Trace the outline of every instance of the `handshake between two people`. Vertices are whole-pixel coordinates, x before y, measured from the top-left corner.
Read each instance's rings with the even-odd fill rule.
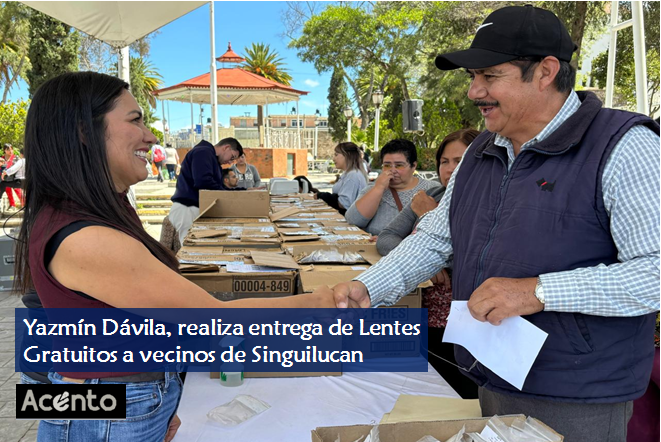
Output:
[[[332,297],[337,308],[371,308],[371,301],[366,287],[361,281],[350,281],[346,282],[340,283],[331,288],[324,286],[317,288],[312,294]]]
[[[544,310],[544,306],[535,295],[537,278],[514,278],[492,277],[483,282],[471,295],[468,301],[468,309],[473,317],[482,322],[488,322],[494,325],[500,325],[502,321],[508,317],[530,315]],[[334,304],[338,308],[371,308],[371,300],[366,286],[361,281],[351,281],[338,284],[331,288],[324,286],[317,289],[313,294],[324,299],[325,303]],[[433,278],[439,279],[435,283],[443,284],[448,275],[441,272]]]

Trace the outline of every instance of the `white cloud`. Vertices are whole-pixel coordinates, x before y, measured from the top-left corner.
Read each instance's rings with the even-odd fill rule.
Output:
[[[319,85],[319,82],[311,79],[307,79],[304,81],[305,85],[306,85],[312,88],[313,88]]]

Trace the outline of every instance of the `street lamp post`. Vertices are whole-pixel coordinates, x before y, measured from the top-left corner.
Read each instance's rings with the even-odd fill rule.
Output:
[[[380,111],[380,107],[383,102],[384,96],[383,92],[377,89],[372,95],[372,100],[376,108],[375,113],[375,124],[374,145],[373,152],[378,152],[379,148],[379,131]]]
[[[351,118],[353,114],[353,109],[349,106],[348,106],[343,110],[344,114],[347,119],[347,137],[349,142],[351,142],[351,128],[352,124]]]

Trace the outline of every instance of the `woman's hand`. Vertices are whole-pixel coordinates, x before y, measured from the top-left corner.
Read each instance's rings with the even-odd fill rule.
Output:
[[[175,436],[177,431],[181,424],[181,420],[177,417],[179,416],[175,414],[168,428],[168,430],[165,437],[164,442],[170,442]]]
[[[336,304],[334,296],[334,291],[326,286],[319,287],[311,294],[301,295],[306,297],[306,298],[311,304],[304,306],[310,308],[336,308]]]
[[[388,188],[390,184],[390,182],[392,178],[392,171],[390,170],[385,170],[379,175],[375,182],[374,186],[380,188],[384,190]]]
[[[411,202],[411,208],[415,214],[419,217],[432,210],[436,208],[438,204],[434,199],[421,190],[422,191],[417,192]]]
[[[451,279],[449,275],[446,270],[447,269],[442,269],[438,274],[434,275],[431,279],[432,283],[436,285],[443,286],[447,289],[451,289]]]

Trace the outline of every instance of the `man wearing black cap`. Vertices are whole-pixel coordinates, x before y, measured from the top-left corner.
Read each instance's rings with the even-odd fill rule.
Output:
[[[468,95],[481,110],[487,130],[472,143],[450,181],[439,207],[422,218],[415,234],[354,281],[333,287],[338,307],[390,304],[453,261],[453,300],[466,301],[474,318],[497,325],[510,316],[521,316],[549,334],[521,390],[509,384],[473,358],[463,347],[455,346],[455,358],[478,385],[483,416],[523,413],[538,418],[565,436],[565,442],[624,442],[633,400],[645,392],[652,367],[655,312],[659,310],[659,171],[660,153],[659,126],[646,116],[604,108],[593,93],[573,91],[575,72],[569,63],[576,47],[560,20],[551,12],[530,6],[497,9],[478,28],[470,49],[438,56],[435,65],[442,70],[465,68],[472,79]]]

